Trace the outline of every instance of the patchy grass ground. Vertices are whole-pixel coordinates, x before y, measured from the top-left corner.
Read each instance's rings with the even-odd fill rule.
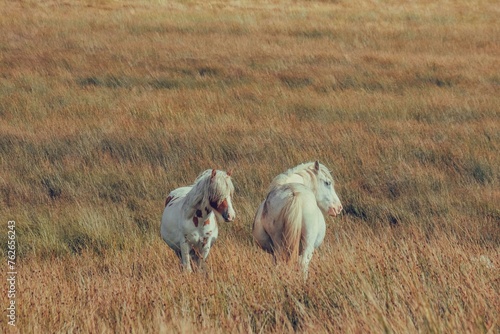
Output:
[[[18,332],[226,332],[481,332],[500,333],[500,257],[499,156],[500,146],[499,5],[494,1],[417,2],[389,1],[382,6],[373,1],[144,1],[68,1],[2,1],[0,48],[0,172],[1,220],[16,220],[18,274],[16,299]],[[332,169],[345,210],[339,218],[328,220],[326,241],[312,259],[309,282],[303,284],[293,270],[272,265],[270,257],[254,245],[250,233],[253,216],[272,178],[291,166],[317,159]],[[181,274],[176,257],[159,237],[159,223],[166,194],[178,186],[190,184],[206,168],[233,169],[238,219],[234,224],[221,224],[220,238],[210,254],[206,273]],[[7,233],[1,233],[0,243],[7,245]],[[0,295],[2,306],[9,302],[6,294]],[[7,327],[6,315],[1,317],[1,327]]]

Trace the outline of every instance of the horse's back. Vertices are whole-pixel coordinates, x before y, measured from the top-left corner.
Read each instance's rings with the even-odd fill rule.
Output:
[[[184,187],[181,187],[171,191],[169,194],[169,196],[176,198],[185,197],[187,194],[192,188],[192,186],[188,186]]]
[[[288,184],[281,185],[273,189],[269,194],[264,204],[263,210],[263,214],[269,214],[274,217],[279,216],[285,208],[291,205],[296,206],[300,206],[303,212],[311,211],[317,209],[316,200],[314,194],[311,190],[302,184],[298,183],[286,183]]]
[[[260,206],[258,210],[254,221],[253,234],[256,239],[266,251],[270,247],[268,237],[269,237],[275,242],[280,242],[283,229],[292,216],[296,220],[302,221],[304,215],[309,215],[314,213],[317,208],[315,197],[313,193],[306,187],[302,184],[296,183],[288,183],[274,188],[270,191],[266,199]]]

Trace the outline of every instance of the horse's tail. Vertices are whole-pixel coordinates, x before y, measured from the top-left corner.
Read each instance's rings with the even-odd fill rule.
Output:
[[[282,211],[283,230],[282,239],[282,250],[281,252],[283,257],[286,262],[297,262],[299,258],[300,245],[302,233],[302,221],[303,217],[302,206],[299,202],[300,198],[300,193],[297,193],[292,190],[292,197],[287,202]]]

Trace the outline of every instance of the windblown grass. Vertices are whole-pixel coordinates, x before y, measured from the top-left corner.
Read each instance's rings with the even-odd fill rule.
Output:
[[[243,1],[239,2],[157,1],[2,1],[0,47],[0,172],[1,220],[16,220],[18,241],[18,332],[292,332],[499,332],[500,302],[500,206],[499,175],[500,157],[498,6],[494,1],[415,2],[389,1],[382,6],[372,1]],[[254,245],[250,233],[253,216],[272,178],[291,166],[317,159],[332,169],[345,210],[339,219],[329,220],[325,243],[313,257],[308,283],[301,282],[293,270],[273,265],[270,257]],[[159,238],[159,222],[166,194],[178,186],[190,184],[206,168],[234,169],[236,223],[222,225],[219,239],[210,255],[206,273],[181,274],[176,257]],[[7,236],[1,233],[0,242],[6,246]],[[5,306],[8,297],[3,293],[0,299]],[[4,315],[0,326],[7,327]]]

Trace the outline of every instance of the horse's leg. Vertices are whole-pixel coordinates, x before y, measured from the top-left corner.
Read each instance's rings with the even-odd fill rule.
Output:
[[[307,280],[308,276],[308,268],[314,252],[314,248],[313,245],[307,245],[304,249],[303,253],[300,259],[300,264],[303,272],[304,278],[304,280]]]
[[[191,248],[190,246],[185,239],[181,242],[180,249],[181,247],[181,259],[184,270],[188,272],[192,272],[192,269],[190,261],[190,254]]]
[[[208,256],[210,249],[211,248],[207,245],[205,245],[202,250],[201,255],[200,253],[198,265],[201,270],[204,271],[205,271],[206,267],[206,259]]]
[[[201,253],[201,259],[204,260],[207,258],[210,251],[210,244],[209,246],[208,244],[204,246]]]
[[[197,272],[201,269],[203,259],[201,257],[198,250],[193,249],[190,254],[191,256],[192,261],[194,265],[194,266],[193,270]]]

